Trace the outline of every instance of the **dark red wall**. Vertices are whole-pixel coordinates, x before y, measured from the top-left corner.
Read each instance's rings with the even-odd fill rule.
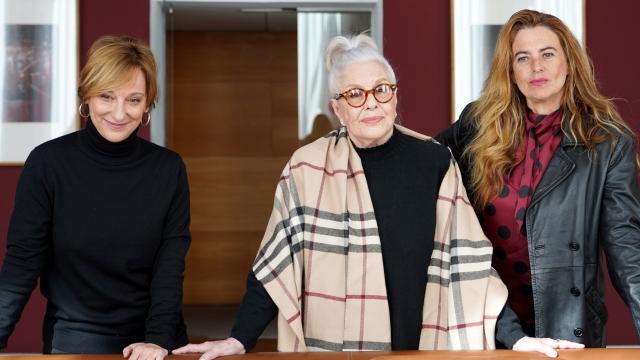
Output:
[[[449,0],[386,0],[384,4],[384,43],[385,53],[396,70],[400,87],[400,115],[405,125],[427,134],[434,134],[446,127],[451,119],[451,87],[450,10]],[[587,44],[596,69],[596,76],[605,95],[627,99],[618,103],[625,119],[636,129],[640,129],[640,87],[636,84],[640,78],[640,69],[637,65],[640,58],[640,49],[628,41],[640,35],[637,25],[636,14],[640,13],[640,3],[633,0],[620,0],[612,4],[604,0],[588,0],[587,5]],[[82,63],[89,45],[99,36],[107,34],[127,34],[149,41],[149,2],[145,0],[128,1],[124,0],[98,1],[80,0],[80,50]],[[40,294],[34,295],[26,309],[7,350],[36,352],[41,350],[40,333],[44,302]],[[609,288],[607,301],[610,314],[608,329],[610,343],[615,344],[637,343],[626,307]],[[7,227],[20,167],[0,167],[0,258],[4,257]],[[148,127],[141,134],[148,138]]]
[[[113,0],[105,1],[79,0],[79,48],[81,64],[85,62],[87,49],[99,37],[105,35],[131,35],[149,43],[149,0]],[[24,311],[22,317],[9,341],[9,345],[5,351],[10,352],[40,352],[42,348],[41,335],[42,322],[45,300],[37,289]],[[0,259],[4,259],[7,229],[10,215],[13,205],[15,189],[21,169],[21,167],[0,167]],[[149,127],[141,129],[140,133],[142,137],[149,138]]]
[[[149,1],[145,0],[116,0],[102,1],[80,0],[80,9],[79,13],[80,27],[80,56],[81,64],[84,64],[86,60],[86,52],[94,41],[101,36],[108,35],[127,35],[135,37],[147,43],[149,42]]]
[[[622,99],[616,102],[625,120],[633,126],[636,131],[640,129],[640,87],[638,83],[640,79],[640,70],[638,58],[640,54],[640,47],[633,45],[640,34],[637,15],[640,10],[640,2],[633,0],[623,0],[613,3],[602,0],[595,1],[591,0],[586,2],[587,17],[586,38],[589,52],[594,64],[595,72],[601,90],[606,96]]]
[[[403,125],[425,134],[434,135],[451,123],[451,87],[450,0],[389,0],[384,2],[384,52],[396,72],[399,89],[399,118]]]
[[[606,96],[622,99],[616,102],[623,117],[637,133],[640,128],[640,87],[638,83],[640,79],[640,48],[636,45],[640,32],[637,15],[640,11],[640,2],[633,0],[624,0],[612,2],[601,0],[588,0],[586,4],[586,36],[587,46],[594,65],[595,73],[601,90]],[[610,344],[635,344],[639,343],[630,319],[630,314],[625,305],[609,284],[607,291],[607,306],[609,313],[608,335]]]
[[[41,351],[42,345],[40,331],[42,327],[42,320],[44,312],[44,299],[37,289],[23,312],[22,318],[16,327],[13,335],[9,340],[9,345],[6,350],[8,352],[32,352]],[[10,214],[12,210],[15,194],[15,190],[22,167],[12,166],[10,167],[0,167],[0,257],[3,261],[6,250],[6,238]]]

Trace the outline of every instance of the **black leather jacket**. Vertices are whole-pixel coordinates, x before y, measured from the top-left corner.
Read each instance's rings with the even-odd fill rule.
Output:
[[[584,343],[588,347],[606,347],[605,324],[608,316],[604,301],[603,261],[601,254],[606,256],[610,276],[617,291],[630,309],[638,336],[640,337],[640,195],[637,182],[636,147],[633,138],[627,135],[617,135],[614,141],[607,141],[597,145],[593,153],[588,152],[584,144],[574,141],[565,134],[533,196],[526,214],[526,224],[534,301],[536,337],[548,337]],[[476,132],[469,105],[456,123],[435,138],[449,146],[459,163],[464,178],[468,179],[469,163],[461,154]],[[507,306],[497,325],[496,339],[511,348],[515,342],[524,335],[515,314]]]

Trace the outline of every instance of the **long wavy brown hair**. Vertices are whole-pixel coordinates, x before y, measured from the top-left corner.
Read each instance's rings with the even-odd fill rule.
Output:
[[[515,13],[502,28],[498,37],[491,68],[480,98],[471,108],[477,132],[464,154],[471,161],[470,186],[475,189],[474,203],[477,209],[483,209],[490,199],[501,191],[503,185],[503,174],[520,161],[519,150],[524,139],[526,108],[526,100],[513,79],[513,60],[512,45],[517,33],[522,29],[543,26],[548,28],[557,35],[566,58],[568,74],[565,83],[561,106],[563,110],[562,128],[566,130],[565,135],[577,142],[582,142],[591,152],[597,144],[614,138],[614,134],[621,133],[633,134],[629,127],[624,123],[611,100],[603,96],[598,90],[595,82],[592,63],[586,53],[566,25],[555,16],[531,10],[522,10]]]

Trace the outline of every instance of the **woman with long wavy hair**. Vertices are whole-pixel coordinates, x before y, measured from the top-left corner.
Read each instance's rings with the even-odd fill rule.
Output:
[[[505,346],[520,350],[533,337],[564,339],[594,347],[606,346],[604,327],[607,320],[601,254],[605,255],[614,286],[631,310],[636,329],[640,333],[640,198],[637,182],[637,156],[633,131],[624,122],[611,101],[602,95],[597,88],[590,59],[566,25],[554,16],[530,10],[523,10],[514,14],[500,31],[491,69],[480,98],[465,108],[458,121],[435,138],[450,147],[460,166],[474,206],[482,216],[483,230],[494,246],[493,265],[509,289],[509,305],[500,317],[496,336]]]

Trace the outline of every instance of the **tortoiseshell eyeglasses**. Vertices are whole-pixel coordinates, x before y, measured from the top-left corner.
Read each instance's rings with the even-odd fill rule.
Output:
[[[383,83],[376,86],[372,89],[366,90],[359,88],[351,88],[342,93],[336,94],[333,99],[338,100],[343,97],[349,105],[356,108],[364,105],[369,95],[372,94],[377,102],[382,103],[386,103],[392,100],[397,90],[397,86],[391,84]]]

